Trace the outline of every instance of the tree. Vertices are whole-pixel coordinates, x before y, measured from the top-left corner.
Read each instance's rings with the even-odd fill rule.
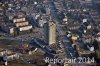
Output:
[[[94,40],[93,44],[91,45],[93,45],[95,50],[99,50],[99,46],[97,40]]]

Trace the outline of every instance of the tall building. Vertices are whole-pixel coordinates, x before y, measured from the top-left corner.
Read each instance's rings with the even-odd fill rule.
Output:
[[[44,25],[45,38],[45,42],[50,45],[55,44],[56,44],[56,24],[51,21],[47,23]]]

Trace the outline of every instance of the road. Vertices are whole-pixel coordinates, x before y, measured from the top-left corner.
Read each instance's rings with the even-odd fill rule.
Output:
[[[61,21],[57,18],[57,14],[56,11],[55,13],[56,9],[54,2],[52,0],[48,0],[49,7],[51,11],[51,15],[53,16],[51,16],[55,22],[57,26],[57,30],[60,37],[59,36],[59,41],[60,41],[64,42],[62,43],[64,47],[65,51],[64,49],[65,55],[68,59],[70,57],[72,56],[68,54],[71,54],[68,52],[71,52],[74,56],[73,52],[75,51],[72,49],[72,45],[71,48],[69,48],[70,46],[70,44],[68,44],[69,40],[67,40],[66,32],[62,29],[65,28],[64,25],[59,24],[60,22]],[[71,51],[69,50],[68,49],[71,49]],[[63,1],[62,0],[62,2],[63,2]]]
[[[54,54],[52,53],[51,52],[52,49],[45,45],[44,45],[38,41],[37,41],[34,37],[31,41],[30,45],[35,46],[33,47],[39,48],[44,51],[47,55],[47,56],[52,57],[54,57]]]

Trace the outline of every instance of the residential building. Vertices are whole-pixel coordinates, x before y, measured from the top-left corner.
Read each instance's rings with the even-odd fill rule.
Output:
[[[56,25],[57,24],[53,23],[53,21],[50,21],[44,25],[45,37],[45,42],[50,45],[55,44],[56,44]]]

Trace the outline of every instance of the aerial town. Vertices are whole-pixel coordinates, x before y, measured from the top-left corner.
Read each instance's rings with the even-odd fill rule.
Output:
[[[100,0],[0,0],[0,66],[100,66]]]

